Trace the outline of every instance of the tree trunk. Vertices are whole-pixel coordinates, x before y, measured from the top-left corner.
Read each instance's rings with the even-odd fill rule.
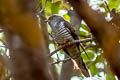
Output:
[[[41,30],[38,26],[37,22],[35,17],[34,10],[33,11],[35,5],[34,2],[34,0],[2,0],[4,1],[0,1],[0,11],[1,17],[0,22],[1,20],[0,24],[4,26],[1,28],[3,28],[5,32],[5,35],[8,47],[9,47],[10,57],[10,61],[7,62],[9,63],[8,65],[13,76],[15,80],[51,80],[50,71],[47,58],[46,56],[47,52],[46,50],[44,38]],[[3,7],[4,9],[4,10],[2,9]]]

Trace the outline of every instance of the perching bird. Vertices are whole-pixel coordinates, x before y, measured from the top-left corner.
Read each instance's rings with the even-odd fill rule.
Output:
[[[62,46],[64,44],[73,40],[77,40],[79,39],[77,34],[76,34],[74,29],[72,27],[70,23],[65,20],[60,16],[56,15],[53,15],[49,17],[47,21],[50,26],[52,30],[52,31],[51,33],[54,39],[54,40],[57,44]],[[78,44],[74,44],[65,48],[66,49],[62,49],[67,53],[68,56],[72,58],[72,62],[73,60],[74,64],[77,64],[77,66],[82,73],[85,77],[90,77],[88,70],[84,62],[83,61],[82,57],[81,56],[79,45],[79,42]]]

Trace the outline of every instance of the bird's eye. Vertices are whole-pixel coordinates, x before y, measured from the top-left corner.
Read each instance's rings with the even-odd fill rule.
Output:
[[[50,17],[50,20],[53,20],[54,18],[55,17]]]

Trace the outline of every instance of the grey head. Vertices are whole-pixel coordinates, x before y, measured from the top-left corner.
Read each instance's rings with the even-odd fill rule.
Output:
[[[60,22],[65,20],[60,16],[56,15],[53,15],[48,18],[48,23],[51,27],[52,28],[57,27],[55,26],[59,25]]]

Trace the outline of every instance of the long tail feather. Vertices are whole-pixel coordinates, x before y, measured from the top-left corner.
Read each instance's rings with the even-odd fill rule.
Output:
[[[85,77],[90,77],[88,70],[84,62],[83,63],[83,59],[82,59],[80,51],[76,45],[73,45],[66,48],[66,49],[68,53],[68,55],[74,60],[72,60],[76,67],[79,68],[79,69]],[[77,64],[77,65],[76,66],[76,64]]]
[[[90,77],[88,70],[86,66],[81,57],[76,57],[78,58],[74,59],[74,62],[75,60],[74,65],[76,61],[77,66],[76,64],[75,66],[79,67],[79,69],[85,77]]]

